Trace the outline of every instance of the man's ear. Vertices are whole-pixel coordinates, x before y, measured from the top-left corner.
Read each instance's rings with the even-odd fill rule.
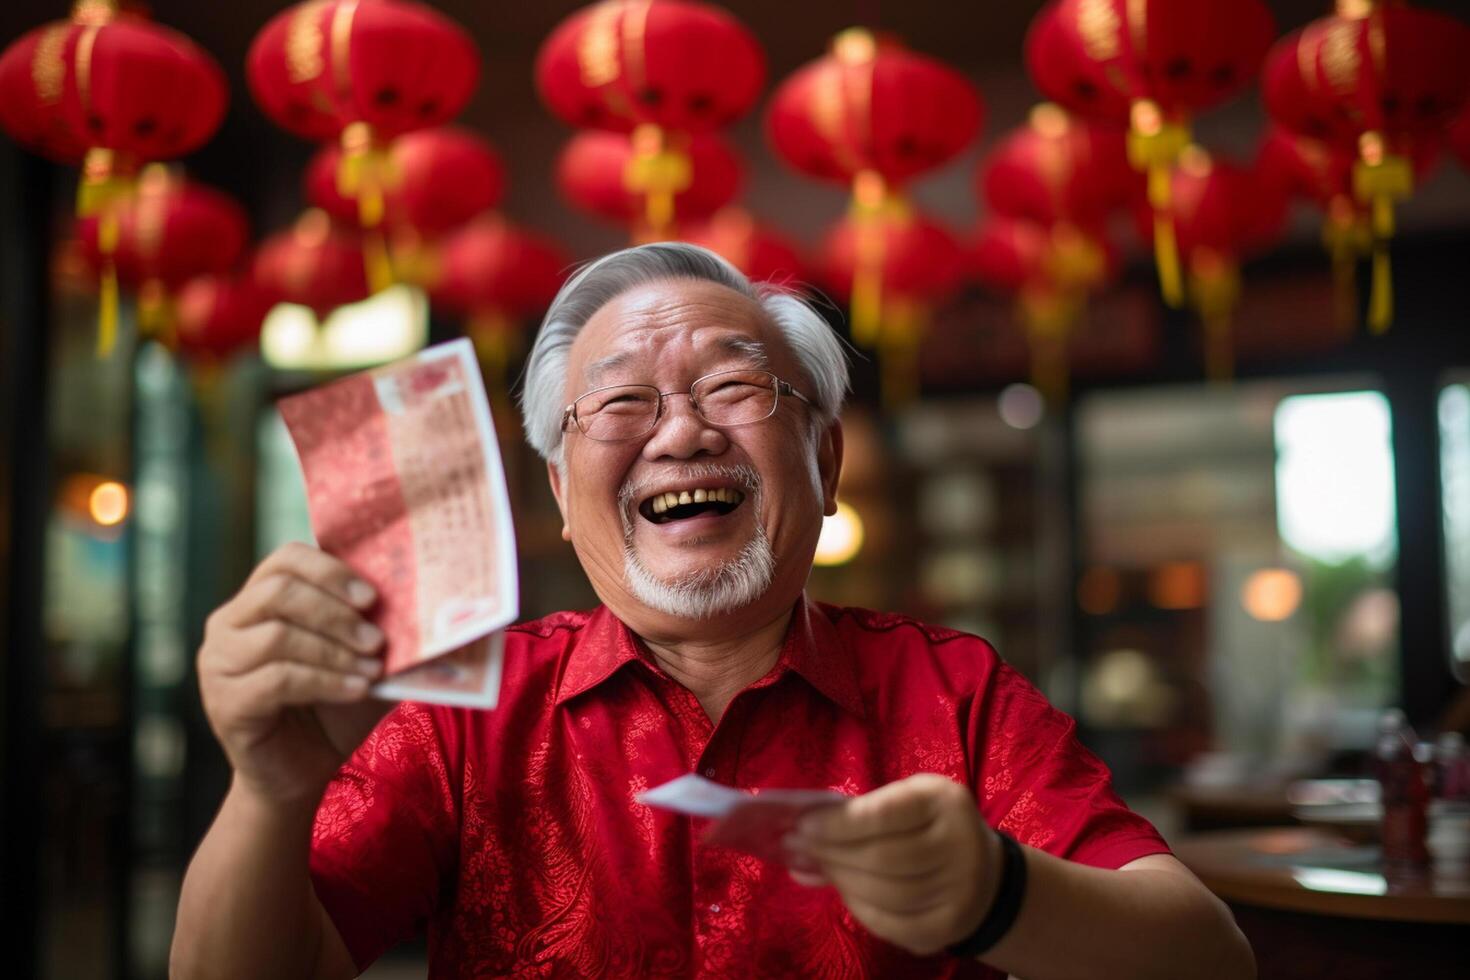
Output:
[[[567,508],[559,469],[556,463],[548,461],[547,466],[550,486],[562,518],[563,523],[561,531],[561,536],[564,541],[571,542],[571,534],[567,514]]]
[[[830,516],[836,513],[837,505],[837,488],[843,459],[844,443],[843,432],[840,420],[834,420],[818,437],[818,463],[823,495],[824,515]]]

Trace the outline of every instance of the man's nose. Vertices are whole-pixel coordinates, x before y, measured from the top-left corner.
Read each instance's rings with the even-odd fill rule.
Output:
[[[645,444],[644,455],[651,460],[661,457],[688,458],[702,452],[717,453],[723,450],[728,443],[725,434],[702,418],[695,409],[692,398],[687,391],[664,394],[662,414]]]

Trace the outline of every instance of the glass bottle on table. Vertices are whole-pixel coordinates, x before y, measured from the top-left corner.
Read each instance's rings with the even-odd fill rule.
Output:
[[[1415,872],[1427,866],[1429,858],[1426,843],[1429,788],[1425,778],[1424,767],[1416,752],[1416,739],[1401,710],[1391,708],[1380,717],[1378,740],[1375,755],[1375,774],[1380,784],[1383,814],[1381,832],[1383,866],[1390,872]]]

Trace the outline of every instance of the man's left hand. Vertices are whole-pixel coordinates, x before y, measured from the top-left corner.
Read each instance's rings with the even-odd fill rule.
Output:
[[[808,814],[785,840],[794,879],[807,886],[833,885],[853,915],[873,934],[919,955],[931,955],[963,939],[977,927],[989,909],[997,889],[1001,860],[1000,844],[995,832],[985,825],[969,789],[937,774],[917,774],[843,803]]]

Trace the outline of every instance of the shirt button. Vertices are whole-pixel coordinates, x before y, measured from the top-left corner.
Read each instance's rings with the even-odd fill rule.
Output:
[[[716,774],[715,768],[711,767],[705,769],[705,776],[709,778],[713,778]]]
[[[718,903],[714,903],[709,906],[709,911],[713,914],[717,914],[721,911],[721,907]]]

